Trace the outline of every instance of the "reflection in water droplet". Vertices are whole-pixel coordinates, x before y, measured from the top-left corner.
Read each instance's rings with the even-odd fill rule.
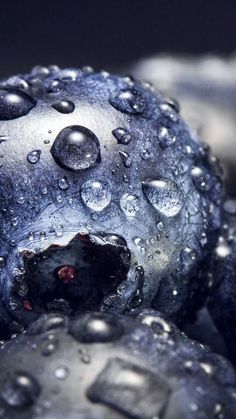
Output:
[[[2,385],[1,391],[1,395],[4,400],[9,406],[16,407],[25,407],[29,406],[33,404],[40,393],[40,387],[36,379],[32,376],[25,372],[21,371],[16,371],[12,372],[10,371]]]
[[[131,136],[128,130],[124,128],[117,128],[112,131],[113,136],[116,138],[116,139],[119,144],[125,144],[123,145],[129,144],[129,143],[131,140]]]
[[[178,215],[182,208],[184,203],[182,193],[175,182],[167,179],[151,180],[149,179],[142,183],[143,192],[148,201],[152,204],[154,208],[167,217],[172,217]]]
[[[35,164],[39,162],[41,153],[41,150],[34,150],[29,153],[28,152],[27,158],[28,162],[32,164]]]
[[[110,98],[110,103],[113,107],[122,112],[129,114],[140,114],[144,112],[145,107],[145,103],[144,99],[141,94],[137,90],[133,89],[126,89],[119,91],[115,96]]]
[[[81,197],[85,205],[95,211],[101,211],[106,207],[108,206],[111,200],[111,194],[110,189],[108,184],[100,181],[101,180],[90,179],[83,184],[80,191]]]
[[[73,112],[75,108],[75,106],[73,102],[69,100],[62,100],[58,102],[57,102],[52,105],[53,108],[59,112],[64,114],[68,114]]]
[[[54,142],[51,148],[51,153],[54,159],[58,165],[66,169],[79,171],[94,167],[101,161],[99,141],[94,133],[88,129],[82,126],[70,126],[65,128],[59,133]]]
[[[140,209],[140,206],[139,199],[137,196],[127,193],[123,195],[120,200],[120,206],[121,208],[127,216],[133,217],[136,216],[136,215]]]
[[[36,101],[30,96],[24,92],[15,88],[6,87],[0,87],[0,120],[10,120],[18,118],[26,115],[36,106]]]

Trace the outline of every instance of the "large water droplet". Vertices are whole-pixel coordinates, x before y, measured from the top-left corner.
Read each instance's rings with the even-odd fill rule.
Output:
[[[51,148],[51,153],[54,159],[58,165],[66,169],[79,171],[94,167],[101,161],[99,141],[94,133],[88,129],[82,126],[70,126],[65,128],[59,133],[54,142]]]
[[[140,204],[139,199],[136,195],[132,195],[128,193],[127,193],[123,195],[120,200],[120,206],[121,208],[127,216],[132,217],[136,216],[136,215],[140,209]]]
[[[166,381],[156,372],[154,373],[137,364],[127,361],[117,356],[110,359],[87,392],[89,399],[96,403],[111,407],[119,412],[121,412],[127,417],[139,419],[158,418],[163,410],[163,407],[168,399],[169,389]]]
[[[29,406],[33,404],[40,393],[40,388],[39,384],[36,379],[27,373],[22,371],[17,371],[15,372],[9,372],[9,373],[2,385],[1,395],[4,400],[9,406],[16,407],[25,407]]]
[[[80,316],[76,320],[72,321],[70,329],[70,333],[74,338],[80,342],[87,343],[106,342],[110,342],[119,339],[123,332],[123,327],[115,317],[106,313],[87,313]]]
[[[39,162],[41,153],[41,150],[34,150],[29,153],[28,152],[27,158],[28,162],[32,164],[35,164]]]
[[[108,184],[100,181],[101,180],[90,179],[83,184],[80,191],[81,197],[85,205],[95,211],[101,211],[106,207],[108,206],[111,200],[111,193]]]
[[[128,130],[124,128],[117,128],[112,131],[113,136],[116,138],[116,139],[119,144],[124,144],[124,145],[128,144],[131,140],[131,136]]]
[[[116,96],[110,98],[110,102],[113,107],[122,112],[130,114],[140,114],[144,112],[145,106],[145,102],[143,97],[137,90],[133,89],[125,89],[120,91],[115,95]]]
[[[142,183],[143,192],[148,201],[161,213],[167,217],[172,217],[178,215],[183,206],[184,201],[182,193],[176,183],[168,179],[164,179],[154,180],[149,179]]]
[[[62,100],[58,102],[57,102],[52,105],[53,108],[59,112],[65,114],[72,113],[74,111],[75,107],[74,103],[72,101],[68,100]]]
[[[18,118],[27,115],[30,111],[30,110],[34,108],[37,102],[30,96],[26,93],[22,91],[15,88],[6,87],[0,87],[0,120],[10,120]]]

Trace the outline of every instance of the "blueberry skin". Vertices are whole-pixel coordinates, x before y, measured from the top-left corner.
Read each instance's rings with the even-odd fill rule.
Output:
[[[38,314],[24,274],[27,256],[40,255],[48,249],[65,248],[79,235],[91,237],[99,246],[105,244],[117,249],[117,242],[129,255],[129,270],[111,292],[105,292],[96,304],[96,309],[109,312],[124,313],[135,307],[152,307],[158,309],[177,321],[193,313],[204,301],[208,288],[205,272],[205,263],[216,240],[221,219],[220,208],[222,189],[216,162],[180,117],[178,108],[174,103],[153,90],[148,83],[139,82],[127,77],[121,77],[103,72],[92,72],[90,68],[61,70],[53,66],[34,68],[31,73],[21,76],[15,76],[3,81],[0,93],[0,147],[2,155],[0,171],[0,245],[2,261],[0,273],[0,291],[3,302],[2,313],[2,330],[13,332],[20,330],[22,325],[30,323]],[[50,283],[52,274],[39,266],[38,271],[50,276],[43,281]],[[62,259],[62,265],[70,263]],[[88,309],[95,309],[93,303]]]
[[[59,418],[118,419],[126,418],[139,419],[151,419],[155,417],[162,419],[181,419],[218,418],[233,419],[236,407],[233,395],[236,384],[235,372],[226,359],[211,352],[205,347],[189,339],[159,313],[152,310],[139,311],[135,319],[128,316],[119,316],[98,312],[85,313],[72,319],[60,314],[50,314],[44,315],[31,324],[27,332],[14,338],[3,346],[0,353],[1,366],[0,379],[0,404],[4,419],[41,418]]]
[[[215,279],[215,284],[209,296],[208,308],[213,319],[218,329],[224,338],[228,348],[230,358],[233,363],[236,364],[236,330],[235,326],[236,318],[236,201],[232,200],[227,200],[224,205],[224,221],[221,233],[213,255],[212,267],[211,271]]]

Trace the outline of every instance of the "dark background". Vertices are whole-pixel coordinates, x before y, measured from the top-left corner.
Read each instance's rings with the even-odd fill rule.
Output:
[[[198,0],[102,0],[89,1],[71,0],[51,0],[46,1],[28,0],[7,1],[1,0],[0,7],[0,78],[15,73],[28,71],[34,64],[58,64],[62,66],[73,66],[90,65],[98,69],[105,68],[109,70],[125,66],[137,59],[160,51],[177,52],[185,52],[197,54],[210,51],[226,54],[235,51],[236,35],[236,1]]]

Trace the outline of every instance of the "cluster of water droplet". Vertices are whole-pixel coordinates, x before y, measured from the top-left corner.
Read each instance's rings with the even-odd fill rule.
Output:
[[[173,419],[177,417],[184,419],[197,419],[201,416],[230,419],[235,407],[236,382],[232,367],[224,358],[211,352],[205,347],[189,339],[159,313],[151,310],[137,312],[137,318],[126,317],[93,312],[84,314],[71,319],[59,314],[43,315],[29,327],[27,333],[17,337],[10,343],[3,344],[0,353],[1,368],[0,379],[0,410],[3,418],[33,417],[60,417],[61,413],[74,417],[83,417],[86,411],[87,417],[101,416],[107,419],[111,417],[149,419],[160,416],[164,419]]]
[[[18,275],[12,275],[14,269],[24,269],[20,251],[25,250],[39,254],[52,245],[66,245],[77,234],[112,234],[124,238],[131,255],[130,273],[119,286],[116,293],[106,297],[103,308],[124,311],[133,304],[148,302],[175,316],[179,313],[190,295],[197,298],[196,273],[198,266],[207,256],[216,236],[220,221],[221,190],[217,163],[180,118],[178,103],[156,93],[149,83],[135,81],[130,77],[118,77],[105,72],[96,73],[90,67],[60,70],[57,66],[43,67],[37,66],[28,75],[11,77],[3,82],[0,91],[0,156],[1,236],[0,283],[7,302],[17,288],[21,293],[25,285]],[[137,267],[142,267],[143,278],[136,287]],[[195,282],[189,275],[194,271]],[[166,294],[172,303],[166,303]]]

